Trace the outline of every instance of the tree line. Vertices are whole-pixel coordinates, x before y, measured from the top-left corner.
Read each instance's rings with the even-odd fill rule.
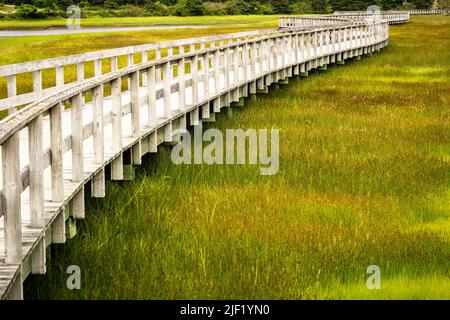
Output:
[[[330,13],[337,10],[341,11],[352,10],[365,10],[371,5],[376,5],[383,10],[410,9],[428,9],[432,7],[449,8],[449,0],[205,0],[83,0],[2,0],[4,4],[16,5],[16,18],[41,18],[54,15],[64,15],[66,9],[71,5],[77,5],[81,7],[85,15],[114,16],[165,16],[169,15],[182,16],[221,15],[278,14]]]

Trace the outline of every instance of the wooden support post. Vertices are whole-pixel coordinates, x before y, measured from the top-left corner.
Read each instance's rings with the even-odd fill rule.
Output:
[[[56,85],[57,87],[61,87],[64,86],[64,66],[57,66],[56,69]]]
[[[83,152],[83,144],[84,138],[83,134],[82,111],[82,94],[78,94],[71,98],[71,122],[72,152],[72,181],[76,182],[80,182],[84,179]]]
[[[39,274],[41,275],[46,273],[46,247],[45,232],[42,237],[38,242],[35,248],[32,253],[31,258],[31,270],[32,274]]]
[[[5,246],[5,253],[6,251],[5,263],[10,264],[20,264],[22,260],[22,247],[21,249],[22,239],[21,212],[21,202],[20,187],[21,183],[20,178],[20,167],[18,159],[20,159],[19,138],[19,134],[17,131],[7,139],[2,145],[2,162],[3,170],[2,185],[3,197],[5,212],[4,210]]]
[[[7,78],[7,94],[8,98],[13,97],[15,97],[17,94],[16,75],[9,75]],[[12,114],[16,112],[16,108],[14,107],[12,107],[8,109],[8,114]]]
[[[64,244],[66,241],[66,233],[65,218],[65,214],[64,207],[57,215],[57,216],[53,222],[52,227],[52,237],[53,243],[58,244]]]
[[[32,228],[41,228],[45,226],[44,213],[44,188],[43,173],[44,167],[43,163],[42,126],[42,115],[38,115],[33,121],[31,121],[28,127],[29,153],[29,174],[30,196],[30,222]]]
[[[63,104],[59,103],[50,109],[50,126],[51,138],[50,136],[51,144],[51,177],[52,199],[53,202],[60,202],[64,201],[64,185],[63,168],[62,137],[62,105]]]
[[[103,84],[94,88],[93,90],[92,113],[93,111],[93,132],[94,154],[94,159],[97,164],[103,164],[104,160],[104,135],[103,112]],[[105,183],[104,168],[102,168],[94,177],[92,181],[92,196],[95,197],[100,198],[105,196]]]
[[[152,66],[148,69],[147,74],[148,82],[147,89],[147,93],[148,113],[148,127],[152,127],[156,125],[156,66]]]
[[[139,94],[139,72],[138,71],[131,73],[131,123],[132,137],[135,138],[140,138],[140,129]],[[139,165],[142,163],[141,156],[141,143],[140,139],[133,145],[132,150],[132,164]]]
[[[179,97],[178,102],[179,102],[178,106],[178,110],[185,110],[186,108],[186,90],[185,69],[185,58],[183,58],[179,61],[178,66],[178,91]]]
[[[121,86],[121,79],[120,77],[112,81],[111,86],[112,90],[111,94],[112,108],[112,125],[113,143],[113,147],[114,151],[121,154],[111,162],[111,180],[123,180],[123,165],[122,142],[122,115]]]
[[[71,201],[70,204],[70,212],[73,218],[78,219],[84,219],[85,217],[85,213],[84,192],[84,187],[82,187],[75,195]]]
[[[171,69],[170,62],[166,62],[164,65],[163,70],[163,79],[164,83],[163,87],[164,95],[164,118],[169,119],[171,118]]]
[[[40,70],[38,70],[33,72],[33,92],[41,92],[42,90],[42,71]]]
[[[198,74],[198,55],[196,55],[192,58],[191,63],[191,68],[192,88],[192,100],[194,105],[196,105],[198,102],[198,81],[199,83]]]

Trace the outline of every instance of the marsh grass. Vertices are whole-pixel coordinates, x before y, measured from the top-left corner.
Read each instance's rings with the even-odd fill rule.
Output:
[[[280,128],[280,173],[271,177],[260,176],[258,166],[172,165],[169,147],[160,147],[158,155],[147,157],[134,182],[108,183],[107,198],[88,202],[86,220],[80,221],[78,235],[63,246],[54,246],[47,276],[31,276],[26,282],[25,298],[34,299],[315,299],[450,299],[450,209],[448,205],[450,192],[450,115],[449,100],[450,60],[449,17],[415,17],[409,25],[391,27],[391,44],[379,54],[297,80],[233,110],[233,117],[220,116],[212,126],[224,130],[228,128]],[[79,292],[66,290],[66,268],[73,263],[82,269],[82,288]],[[365,285],[368,265],[379,265],[382,273],[382,290],[368,290]]]

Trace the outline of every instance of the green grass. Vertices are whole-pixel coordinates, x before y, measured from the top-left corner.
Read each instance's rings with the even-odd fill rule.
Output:
[[[126,26],[142,26],[165,25],[212,25],[216,24],[227,25],[257,23],[272,22],[277,21],[278,16],[270,15],[238,15],[234,16],[213,16],[191,17],[177,17],[173,16],[155,17],[110,17],[106,18],[102,17],[88,18],[81,19],[81,26],[86,27]],[[65,27],[67,19],[63,18],[51,19],[14,20],[8,20],[0,21],[0,29],[27,29]]]
[[[247,102],[245,107],[234,109],[232,118],[222,116],[211,126],[224,130],[228,128],[280,128],[280,173],[270,177],[259,176],[259,166],[176,166],[171,163],[168,147],[161,147],[158,155],[147,158],[135,181],[109,184],[106,199],[88,201],[87,219],[79,223],[78,235],[63,246],[55,246],[47,275],[30,277],[25,284],[25,297],[32,299],[258,299],[450,299],[450,207],[450,93],[448,86],[450,79],[450,17],[417,17],[407,25],[391,27],[391,44],[379,54],[317,73]],[[82,288],[79,292],[66,289],[67,267],[74,264],[82,269]],[[367,266],[374,264],[381,267],[381,290],[369,290],[365,287]]]

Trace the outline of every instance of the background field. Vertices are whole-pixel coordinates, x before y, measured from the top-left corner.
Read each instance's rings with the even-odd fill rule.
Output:
[[[165,25],[206,25],[221,24],[225,26],[246,23],[260,23],[277,21],[278,16],[274,15],[237,15],[235,16],[214,16],[192,17],[176,17],[172,16],[156,17],[114,17],[106,18],[102,17],[94,18],[85,18],[81,20],[81,27],[96,27],[119,26],[142,26]],[[67,19],[63,18],[56,18],[52,19],[13,20],[0,21],[0,29],[16,29],[39,28],[45,28],[66,27]]]
[[[450,298],[450,103],[450,17],[415,17],[410,24],[392,27],[390,45],[379,54],[294,81],[233,111],[231,119],[223,116],[212,126],[223,130],[227,128],[277,128],[281,130],[279,175],[271,177],[259,176],[259,166],[176,166],[171,163],[168,147],[161,148],[156,157],[149,157],[133,182],[109,184],[106,199],[88,202],[87,219],[79,223],[79,235],[64,246],[55,246],[47,275],[30,277],[25,284],[25,297],[33,299],[241,299],[395,298],[420,299]],[[66,268],[74,263],[82,269],[82,288],[79,292],[66,289]],[[380,265],[382,274],[382,289],[371,291],[366,288],[366,267],[373,264]]]

